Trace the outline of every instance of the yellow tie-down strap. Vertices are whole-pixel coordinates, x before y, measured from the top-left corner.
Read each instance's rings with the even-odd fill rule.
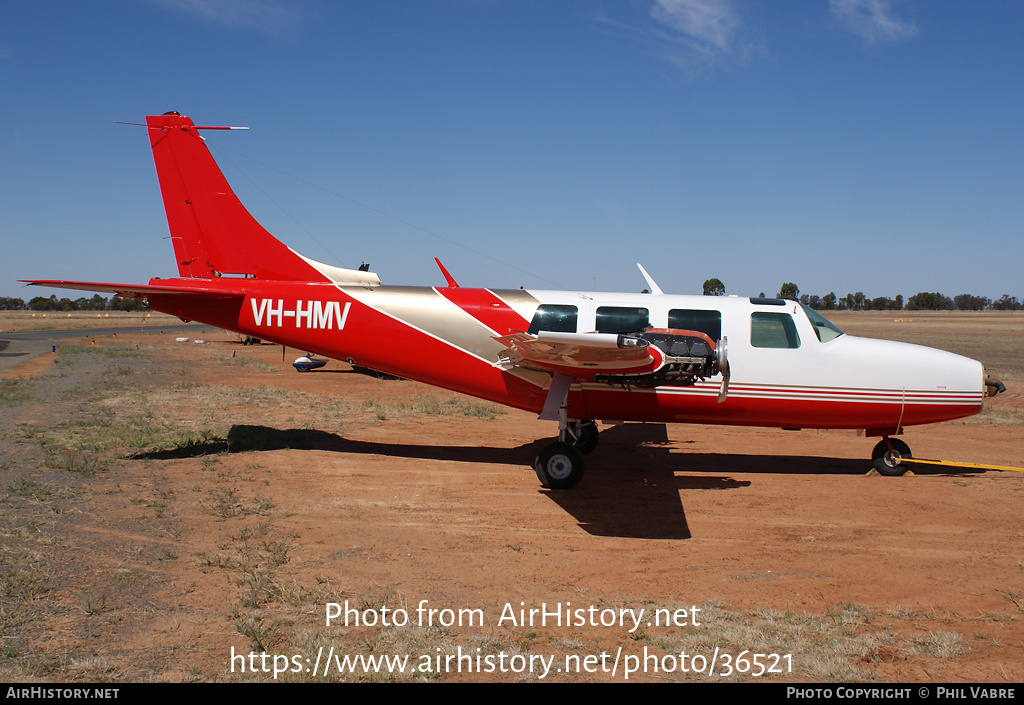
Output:
[[[916,458],[908,458],[904,457],[899,459],[899,464],[911,463],[957,467],[984,470],[1011,471],[1024,472],[1024,468],[1018,467],[980,464],[954,461],[932,460]]]

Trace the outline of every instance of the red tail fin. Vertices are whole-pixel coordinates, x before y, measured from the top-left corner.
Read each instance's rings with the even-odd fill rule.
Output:
[[[175,112],[146,117],[152,148],[180,277],[211,278],[222,275],[246,275],[260,279],[314,281],[324,280],[324,276],[268,232],[255,220],[236,197],[205,144],[192,120]]]

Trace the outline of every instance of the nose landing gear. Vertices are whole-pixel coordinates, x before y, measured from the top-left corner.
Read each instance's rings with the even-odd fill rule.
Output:
[[[873,466],[878,473],[884,476],[901,476],[910,468],[903,461],[913,457],[908,445],[899,439],[893,439],[886,436],[874,447],[872,454]]]

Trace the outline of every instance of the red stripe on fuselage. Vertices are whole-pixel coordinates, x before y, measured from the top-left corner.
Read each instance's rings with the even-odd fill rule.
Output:
[[[895,427],[896,423],[907,426],[945,421],[972,415],[980,411],[980,404],[903,404],[898,401],[871,401],[815,399],[777,399],[730,396],[722,404],[717,403],[717,394],[679,393],[678,389],[661,391],[610,387],[606,389],[587,388],[570,393],[570,416],[599,419],[782,427],[849,429]]]
[[[488,289],[474,289],[458,287],[434,288],[438,293],[500,336],[515,332],[525,332],[529,327],[530,323]]]
[[[545,390],[501,369],[477,356],[357,300],[334,286],[250,280],[240,284],[234,296],[151,296],[151,307],[186,319],[201,320],[225,329],[340,360],[352,359],[358,365],[448,389],[514,407],[539,412],[543,405]],[[312,317],[309,312],[315,303],[321,316]],[[332,310],[329,328],[325,323],[327,310]]]

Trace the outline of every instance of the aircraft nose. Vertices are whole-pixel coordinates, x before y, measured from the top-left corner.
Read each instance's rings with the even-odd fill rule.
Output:
[[[904,412],[906,425],[928,423],[966,417],[980,412],[986,389],[986,377],[983,365],[979,361],[949,352],[904,343],[908,349],[907,362],[914,368],[907,378],[914,385],[905,387]]]
[[[908,343],[851,337],[846,343],[844,353],[852,369],[856,369],[861,382],[856,386],[876,389],[894,405],[902,426],[939,422],[973,415],[980,411],[985,391],[985,374],[982,364],[975,360],[949,352]]]

